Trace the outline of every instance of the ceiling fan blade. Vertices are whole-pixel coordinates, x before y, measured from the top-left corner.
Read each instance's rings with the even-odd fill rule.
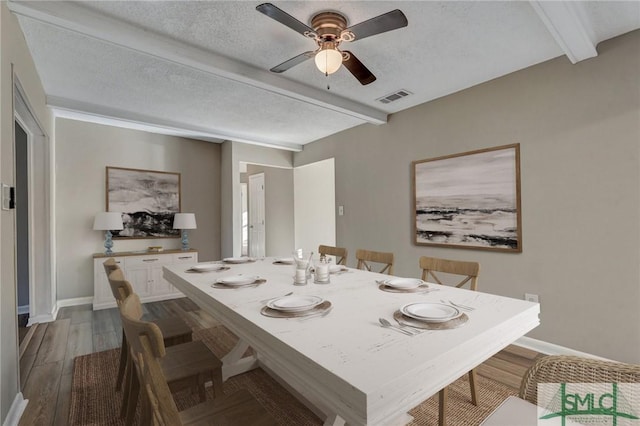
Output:
[[[315,31],[311,28],[287,13],[270,3],[265,3],[257,6],[256,10],[275,20],[301,34],[304,35],[309,32],[315,34]]]
[[[270,69],[270,72],[281,73],[315,56],[316,52],[312,51],[307,51],[288,60]]]
[[[343,64],[354,76],[362,85],[366,85],[373,82],[377,79],[352,53],[348,51],[343,51],[349,55],[349,57]]]
[[[397,9],[362,22],[346,29],[351,32],[355,35],[354,41],[378,34],[404,27],[408,25],[408,20],[402,11]]]

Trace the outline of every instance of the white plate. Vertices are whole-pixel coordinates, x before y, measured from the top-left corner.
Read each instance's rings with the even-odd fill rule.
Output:
[[[287,312],[297,312],[311,309],[325,301],[321,298],[316,296],[286,296],[270,301],[267,305],[269,308]]]
[[[292,258],[276,258],[274,261],[274,263],[291,265],[294,263],[294,259]]]
[[[246,263],[251,261],[254,259],[247,257],[229,257],[231,258],[227,258],[223,259],[224,262],[229,263],[235,263],[239,264],[242,263]]]
[[[425,283],[421,279],[408,278],[392,278],[384,281],[384,284],[389,287],[400,289],[411,289],[416,288]]]
[[[430,322],[444,322],[459,317],[462,313],[456,308],[449,305],[438,303],[431,303],[419,302],[417,303],[412,303],[405,305],[400,308],[400,312],[405,315],[415,319]]]
[[[214,271],[223,268],[223,265],[217,264],[199,264],[191,267],[190,270],[202,272],[209,271]]]
[[[229,286],[240,286],[252,284],[256,282],[260,278],[257,276],[253,276],[237,275],[235,276],[220,278],[215,282]]]

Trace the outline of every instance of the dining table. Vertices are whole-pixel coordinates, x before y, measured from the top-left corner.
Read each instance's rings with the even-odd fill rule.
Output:
[[[258,259],[234,259],[222,269],[214,265],[224,265],[223,261],[194,265],[175,264],[163,267],[164,278],[238,337],[238,343],[223,359],[223,379],[260,367],[273,375],[323,419],[326,425],[402,425],[411,422],[409,411],[539,325],[539,304],[513,298],[430,283],[408,291],[398,291],[383,284],[391,276],[345,267],[330,275],[330,283],[316,285],[311,278],[306,285],[294,285],[294,266],[270,257]],[[403,308],[414,303],[463,307],[464,322],[458,318],[453,326],[426,330],[401,325],[396,319]],[[269,315],[273,301],[290,293],[294,296],[321,299],[325,308],[306,316],[279,317]],[[220,285],[221,281],[232,283],[244,278],[249,285]],[[387,320],[393,326],[381,327],[380,318]]]

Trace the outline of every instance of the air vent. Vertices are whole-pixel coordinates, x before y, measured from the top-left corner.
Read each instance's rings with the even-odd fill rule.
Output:
[[[378,99],[376,100],[382,103],[387,104],[396,101],[412,94],[412,93],[406,90],[402,89],[395,92]]]

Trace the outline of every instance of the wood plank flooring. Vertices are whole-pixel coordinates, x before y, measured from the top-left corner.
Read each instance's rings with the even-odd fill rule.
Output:
[[[23,395],[29,402],[19,424],[23,426],[62,426],[68,424],[69,409],[73,364],[73,359],[77,356],[119,347],[122,337],[122,330],[117,309],[93,311],[91,304],[60,309],[57,320],[51,323],[39,324],[33,333],[20,361],[20,376]],[[478,373],[518,390],[523,375],[526,370],[540,354],[520,347],[510,346],[487,361],[477,368]],[[160,302],[143,304],[145,320],[175,316],[181,317],[194,329],[213,327],[219,323],[187,298],[183,298]]]

